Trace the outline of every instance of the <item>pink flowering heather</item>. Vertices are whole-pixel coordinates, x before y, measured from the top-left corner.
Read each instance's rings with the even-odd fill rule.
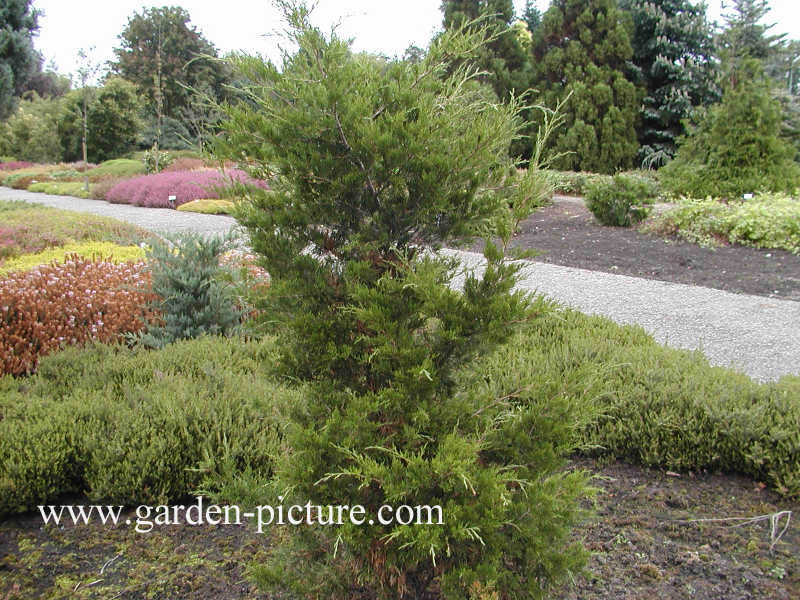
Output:
[[[224,173],[211,169],[190,171],[170,172],[141,176],[121,181],[107,192],[106,198],[109,202],[156,208],[170,208],[169,196],[176,196],[175,207],[197,199],[220,199],[219,189],[229,186],[233,182],[255,185],[266,188],[266,182],[254,180],[240,170],[228,169]]]
[[[34,163],[26,161],[13,161],[11,162],[6,162],[0,163],[0,171],[9,171],[26,168],[34,166]]]

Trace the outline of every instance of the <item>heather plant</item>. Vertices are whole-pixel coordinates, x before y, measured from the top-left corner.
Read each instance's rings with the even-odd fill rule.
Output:
[[[210,169],[186,172],[166,172],[132,178],[120,182],[107,192],[106,198],[109,202],[157,208],[172,208],[197,199],[219,199],[221,189],[238,184],[266,186],[263,182],[257,182],[241,171],[233,169],[222,172]],[[176,196],[174,207],[169,200],[169,196]]]
[[[89,259],[77,256],[72,256],[62,263],[40,266],[28,271],[11,273],[0,279],[0,373],[18,375],[29,374],[35,370],[40,357],[52,352],[67,344],[80,344],[90,341],[111,341],[120,339],[122,334],[138,332],[153,315],[146,307],[148,302],[147,275],[143,262],[115,264],[96,257]]]
[[[27,168],[34,166],[34,163],[26,161],[15,161],[0,162],[0,171],[15,171],[20,169]]]
[[[586,489],[584,473],[563,473],[563,453],[569,450],[571,409],[555,394],[532,408],[513,396],[491,397],[455,386],[455,372],[475,357],[496,347],[546,307],[513,290],[518,268],[493,243],[486,243],[484,272],[465,274],[458,262],[436,252],[444,243],[494,233],[500,223],[507,244],[522,206],[533,207],[552,190],[539,168],[517,178],[507,151],[521,128],[519,101],[497,105],[470,82],[480,74],[473,64],[487,33],[486,27],[452,28],[437,38],[420,61],[392,61],[354,52],[333,32],[329,38],[310,25],[305,6],[281,2],[298,53],[285,56],[280,67],[255,57],[235,57],[247,102],[228,107],[216,157],[242,161],[256,173],[274,173],[269,190],[251,189],[237,213],[273,278],[269,296],[274,320],[288,331],[281,363],[287,377],[309,382],[308,398],[294,407],[288,432],[289,458],[281,462],[274,486],[289,504],[364,506],[373,516],[381,505],[442,506],[443,525],[338,524],[331,527],[308,525],[280,531],[267,562],[252,568],[257,580],[272,591],[305,598],[426,598],[437,592],[444,598],[543,597],[549,588],[580,565],[583,551],[569,542],[568,533]],[[449,287],[461,275],[463,292]],[[496,193],[511,181],[515,189]],[[244,491],[257,496],[261,487]]]
[[[159,348],[178,340],[194,338],[204,335],[229,335],[237,331],[242,315],[237,305],[233,288],[224,281],[220,258],[233,241],[228,237],[205,238],[201,235],[185,233],[162,240],[153,240],[148,249],[149,270],[152,277],[152,290],[156,297],[152,306],[162,315],[159,322],[151,323],[141,340],[147,346]]]
[[[0,376],[0,517],[35,509],[37,505],[52,503],[65,494],[85,493],[92,499],[128,505],[155,504],[182,500],[224,465],[240,474],[268,478],[283,445],[281,432],[289,408],[300,394],[265,375],[264,365],[274,361],[277,343],[269,336],[261,341],[215,338],[179,342],[162,351],[141,352],[121,344],[92,344],[85,348],[70,347],[43,358],[37,373],[23,380]]]
[[[48,248],[39,252],[30,254],[24,254],[11,259],[0,260],[0,276],[16,271],[25,271],[41,265],[45,265],[54,262],[65,262],[72,256],[78,256],[86,258],[98,258],[115,263],[126,262],[136,262],[144,259],[145,255],[144,249],[139,246],[123,246],[107,241],[85,241],[81,242],[69,242],[62,246],[53,248]]]

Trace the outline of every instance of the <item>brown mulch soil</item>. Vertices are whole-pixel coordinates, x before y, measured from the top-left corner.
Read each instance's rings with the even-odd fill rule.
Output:
[[[754,599],[775,600],[800,598],[800,531],[796,519],[770,552],[771,534],[769,521],[741,525],[739,521],[700,520],[752,517],[790,510],[797,516],[800,505],[782,500],[749,479],[722,475],[678,475],[616,463],[607,464],[581,459],[574,464],[598,474],[595,485],[599,490],[593,515],[573,532],[592,554],[584,575],[550,596],[555,600],[630,600],[642,598],[724,600]],[[268,535],[258,535],[245,526],[182,526],[158,527],[146,534],[135,533],[133,526],[107,527],[99,524],[44,527],[37,513],[0,522],[0,600],[116,598],[134,600],[149,598],[218,599],[271,598],[259,591],[246,579],[245,566],[258,560],[269,542]]]
[[[521,229],[512,243],[512,247],[534,249],[542,252],[535,260],[559,265],[631,276],[714,288],[731,292],[751,294],[800,301],[800,256],[781,250],[765,250],[732,245],[711,249],[682,241],[639,232],[634,228],[607,227],[599,224],[581,202],[563,200],[541,209],[521,224]]]

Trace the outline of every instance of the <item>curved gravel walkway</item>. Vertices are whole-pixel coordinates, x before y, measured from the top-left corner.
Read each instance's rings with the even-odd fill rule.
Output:
[[[714,289],[643,279],[529,261],[519,287],[543,294],[586,313],[604,315],[619,323],[640,325],[661,342],[673,347],[703,351],[712,364],[731,367],[762,381],[776,380],[787,374],[800,375],[800,302],[729,293]],[[149,209],[90,200],[20,191],[0,187],[0,199],[19,199],[60,208],[112,217],[130,222],[152,231],[194,231],[204,233],[224,233],[236,226],[235,220],[229,217],[183,213],[167,209]],[[458,256],[470,267],[480,269],[483,262],[481,254],[447,249],[448,254]]]

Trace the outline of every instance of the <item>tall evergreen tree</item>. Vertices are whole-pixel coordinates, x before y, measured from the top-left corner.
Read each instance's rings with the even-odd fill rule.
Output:
[[[465,23],[490,14],[496,38],[487,44],[481,51],[478,65],[488,73],[486,80],[493,88],[499,99],[506,100],[512,92],[518,95],[530,88],[530,61],[522,40],[513,26],[514,12],[512,0],[442,0],[442,8],[444,29],[453,29]]]
[[[731,85],[735,87],[738,80],[738,72],[742,65],[751,59],[766,61],[773,57],[781,47],[786,35],[770,35],[769,32],[775,24],[765,24],[764,21],[771,9],[767,0],[732,0],[732,6],[728,12],[724,13],[725,28],[718,38],[718,44],[725,75]]]
[[[16,98],[21,92],[26,81],[35,71],[40,59],[33,47],[32,39],[38,29],[38,20],[39,12],[32,8],[32,0],[3,0],[0,4],[0,119],[4,119],[13,112],[16,105]]]
[[[527,0],[523,11],[522,20],[526,23],[528,30],[532,33],[538,28],[541,23],[542,17],[542,13],[536,6],[534,0]]]
[[[696,106],[711,104],[720,98],[716,88],[713,57],[713,34],[706,17],[706,7],[702,4],[695,4],[689,0],[620,0],[620,6],[632,14],[634,25],[632,43],[634,52],[633,59],[639,82],[644,88],[646,95],[643,101],[641,119],[638,135],[641,147],[636,161],[651,167],[660,166],[674,156],[677,148],[677,139],[686,132],[683,124],[690,116]]]
[[[626,75],[633,52],[630,37],[631,17],[619,8],[616,0],[554,0],[533,36],[534,86],[542,91],[544,104],[552,106],[571,93],[566,110],[567,120],[555,142],[556,150],[569,153],[556,162],[560,168],[610,173],[631,167],[638,148],[635,126],[640,106],[640,92]]]

